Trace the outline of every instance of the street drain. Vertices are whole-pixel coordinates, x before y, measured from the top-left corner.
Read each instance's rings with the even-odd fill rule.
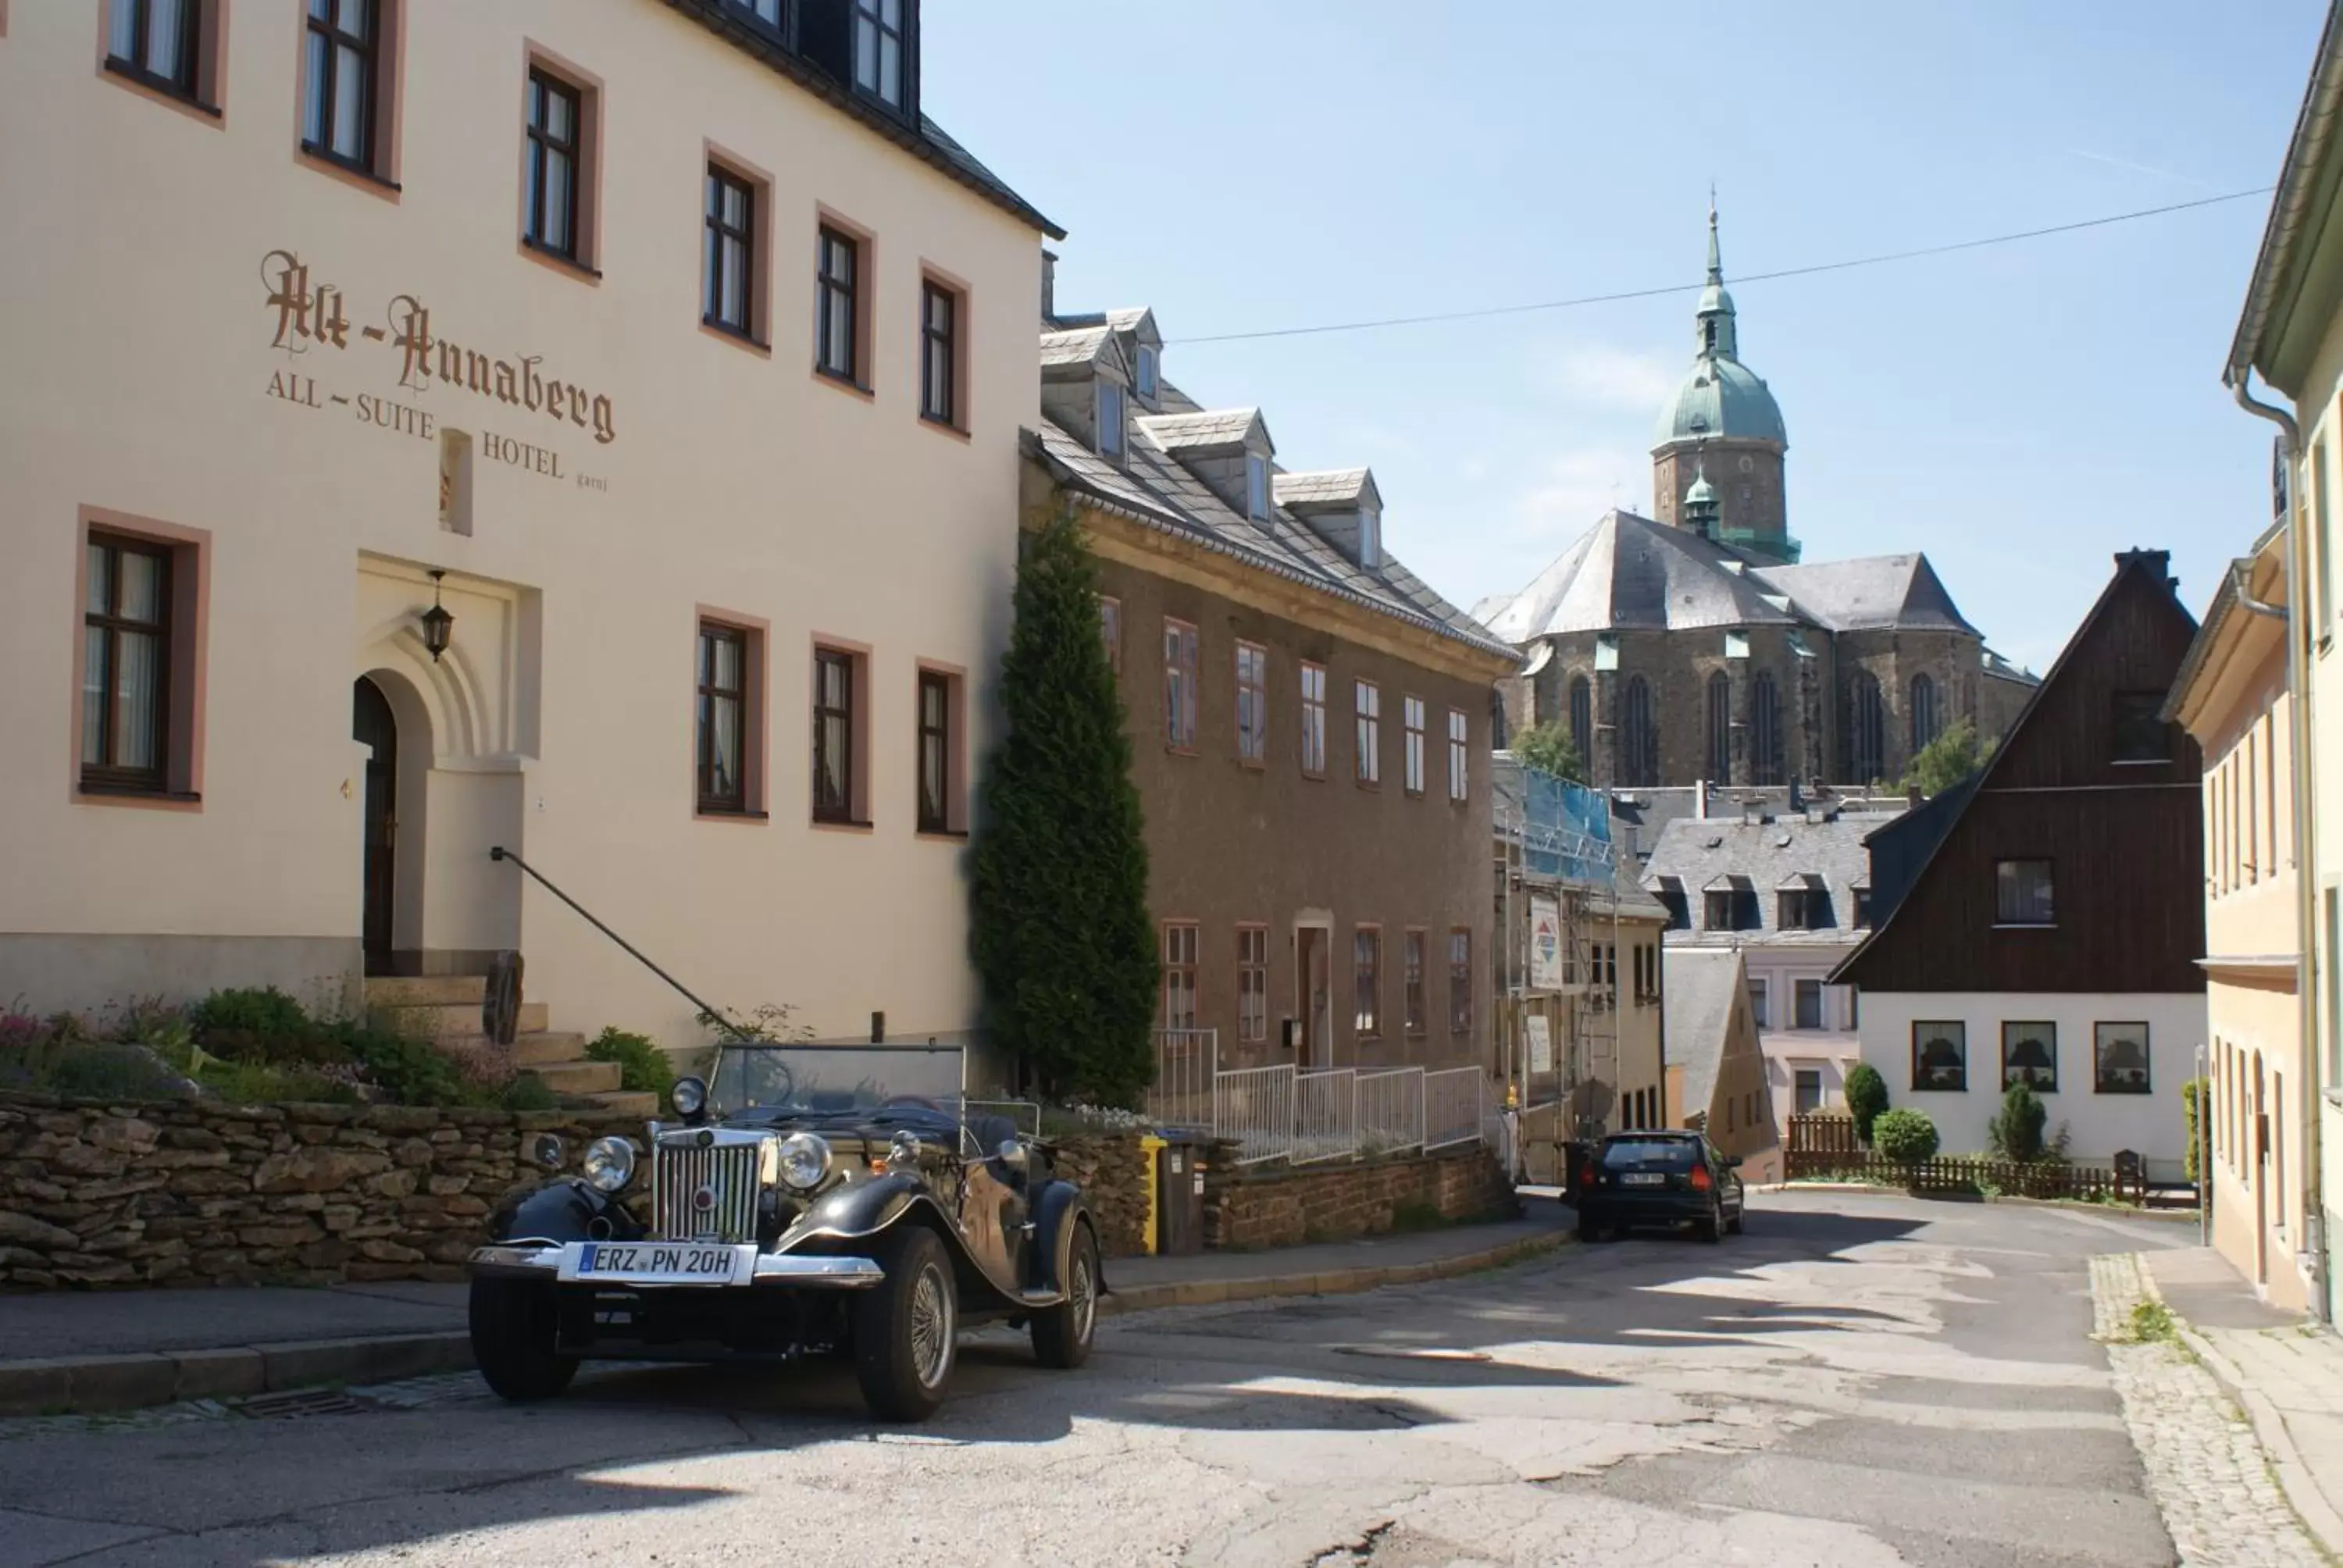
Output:
[[[240,1415],[254,1420],[298,1420],[322,1416],[366,1413],[374,1408],[341,1390],[321,1389],[255,1395],[235,1402],[232,1408]]]

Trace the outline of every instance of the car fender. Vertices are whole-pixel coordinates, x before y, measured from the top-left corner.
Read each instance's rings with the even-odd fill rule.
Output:
[[[490,1215],[487,1232],[495,1242],[539,1241],[553,1244],[606,1238],[634,1239],[645,1234],[644,1226],[614,1197],[598,1191],[579,1178],[564,1176],[534,1187],[520,1187],[506,1194]],[[606,1222],[598,1235],[597,1221]]]
[[[1045,1184],[1032,1201],[1031,1217],[1036,1245],[1031,1250],[1038,1277],[1028,1282],[1030,1288],[1063,1294],[1064,1272],[1075,1225],[1091,1221],[1078,1184],[1066,1181],[1052,1181]],[[1104,1287],[1101,1266],[1097,1288],[1103,1292]]]
[[[921,1223],[937,1232],[953,1256],[963,1284],[979,1283],[1002,1304],[1013,1304],[1017,1299],[1013,1282],[1003,1281],[978,1257],[955,1221],[921,1181],[908,1175],[891,1173],[840,1186],[823,1193],[779,1241],[775,1251],[826,1253],[844,1250],[840,1244],[860,1243],[904,1223]]]

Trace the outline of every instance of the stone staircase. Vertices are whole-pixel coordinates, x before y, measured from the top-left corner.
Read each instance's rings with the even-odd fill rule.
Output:
[[[658,1097],[650,1092],[621,1091],[618,1064],[586,1060],[583,1034],[548,1030],[548,1008],[543,1001],[524,1001],[519,1008],[513,1058],[521,1073],[535,1079],[567,1103],[593,1106],[618,1115],[649,1117],[659,1113]],[[365,980],[366,1009],[402,1030],[444,1042],[489,1046],[480,1029],[486,980],[478,976],[376,977]]]

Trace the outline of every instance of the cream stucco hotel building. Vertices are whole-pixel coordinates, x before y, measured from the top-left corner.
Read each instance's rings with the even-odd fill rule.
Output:
[[[719,1006],[788,1003],[824,1039],[958,1032],[975,1020],[963,871],[970,772],[985,749],[1016,555],[1019,428],[1039,414],[1031,337],[1049,222],[920,115],[917,0],[0,0],[0,1000],[43,1010],[256,982],[354,997],[361,973],[474,973],[498,950],[518,950],[558,1029],[618,1024],[693,1040],[689,1005],[490,849],[510,849]]]

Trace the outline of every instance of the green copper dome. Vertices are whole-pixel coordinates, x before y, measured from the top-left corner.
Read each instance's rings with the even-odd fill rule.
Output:
[[[1655,447],[1688,441],[1741,438],[1763,441],[1786,448],[1786,433],[1779,408],[1765,382],[1738,361],[1736,310],[1723,278],[1715,210],[1711,205],[1707,279],[1696,312],[1695,363],[1674,396],[1663,407],[1655,433]]]

